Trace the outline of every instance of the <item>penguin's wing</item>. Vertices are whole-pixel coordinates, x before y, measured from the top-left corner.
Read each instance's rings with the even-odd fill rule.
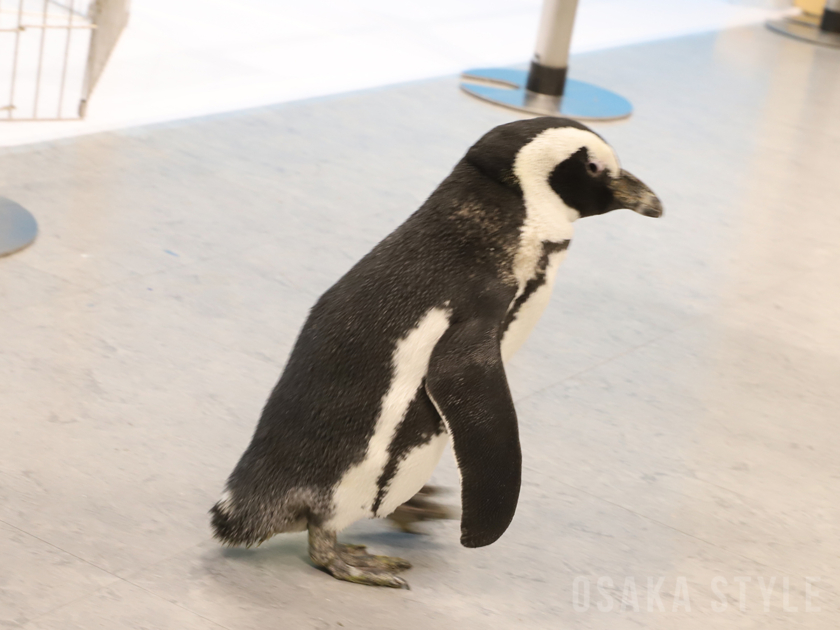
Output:
[[[448,428],[460,474],[462,499],[461,542],[465,547],[478,547],[491,544],[503,534],[512,520],[519,496],[521,475],[521,454],[516,415],[502,362],[499,339],[499,319],[495,317],[480,317],[454,323],[437,344],[432,354],[426,380],[427,392]]]

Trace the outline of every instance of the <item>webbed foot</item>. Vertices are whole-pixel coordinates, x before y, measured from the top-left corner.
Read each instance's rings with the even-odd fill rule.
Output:
[[[338,553],[346,563],[352,566],[366,568],[372,568],[394,572],[398,572],[410,569],[412,565],[407,561],[397,557],[386,556],[382,555],[372,555],[367,553],[365,545],[342,544],[338,544]]]
[[[438,487],[426,485],[416,495],[397,508],[388,518],[395,526],[405,533],[418,534],[425,533],[413,527],[416,524],[427,520],[453,519],[458,517],[455,509],[437,502],[431,498],[446,491]]]
[[[309,554],[314,564],[322,568],[338,579],[362,584],[398,588],[408,588],[408,583],[395,573],[410,568],[411,564],[398,558],[370,555],[364,545],[342,545],[337,543],[335,533],[310,525],[309,530]]]

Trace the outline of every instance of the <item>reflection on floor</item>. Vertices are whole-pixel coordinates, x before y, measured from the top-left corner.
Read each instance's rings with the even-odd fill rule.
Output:
[[[453,78],[0,152],[0,192],[34,211],[43,229],[36,246],[0,262],[0,475],[0,622],[11,628],[430,628],[835,628],[840,600],[840,431],[840,298],[837,291],[840,231],[835,178],[840,145],[840,55],[751,28],[583,55],[576,70],[630,97],[637,109],[630,121],[597,127],[624,159],[665,201],[666,217],[656,222],[621,212],[581,222],[546,316],[508,370],[520,415],[525,479],[517,517],[501,541],[480,551],[459,548],[457,522],[432,523],[425,538],[398,533],[381,521],[357,524],[343,537],[412,560],[411,591],[380,590],[339,582],[307,565],[303,535],[281,536],[254,550],[223,550],[210,540],[206,513],[247,441],[307,309],[325,288],[419,204],[478,135],[512,116],[460,94]],[[457,475],[448,453],[433,481],[456,488]]]

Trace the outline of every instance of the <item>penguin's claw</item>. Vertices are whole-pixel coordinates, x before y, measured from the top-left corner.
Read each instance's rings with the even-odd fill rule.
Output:
[[[386,570],[360,566],[353,566],[340,557],[336,557],[328,566],[322,567],[335,578],[355,583],[376,586],[382,586],[394,588],[409,588],[408,584],[406,580]]]

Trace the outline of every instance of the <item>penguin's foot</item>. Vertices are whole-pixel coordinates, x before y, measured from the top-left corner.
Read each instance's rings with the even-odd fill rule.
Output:
[[[314,564],[322,568],[338,579],[362,584],[400,588],[408,588],[408,583],[394,573],[410,568],[410,564],[402,559],[385,556],[376,556],[368,554],[364,545],[342,545],[337,543],[336,534],[319,527],[309,525],[309,554]]]
[[[458,518],[457,511],[448,506],[438,503],[430,498],[445,491],[439,487],[426,485],[416,495],[397,508],[388,518],[395,526],[405,533],[418,534],[425,533],[413,527],[417,523],[430,520],[449,519]]]
[[[407,561],[397,557],[368,554],[364,545],[342,544],[337,545],[339,554],[346,563],[352,566],[363,568],[371,568],[394,572],[404,571],[411,568],[412,565]]]

